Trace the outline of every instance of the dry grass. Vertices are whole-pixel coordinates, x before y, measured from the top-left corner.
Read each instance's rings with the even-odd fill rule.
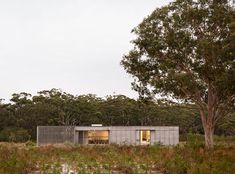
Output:
[[[184,174],[188,173],[197,174],[233,174],[235,170],[235,147],[233,139],[228,142],[221,138],[221,141],[217,140],[219,143],[215,146],[214,150],[208,151],[204,148],[200,141],[194,139],[183,145],[174,147],[148,146],[145,147],[137,146],[74,146],[70,145],[37,147],[31,143],[23,143],[19,144],[15,143],[0,143],[0,174],[45,173],[67,173],[71,172],[84,174],[99,173],[105,174],[106,173],[130,173],[143,174],[147,173]]]

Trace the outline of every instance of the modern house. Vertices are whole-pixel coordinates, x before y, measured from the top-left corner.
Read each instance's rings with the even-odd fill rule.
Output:
[[[165,145],[175,145],[179,143],[179,127],[175,126],[108,126],[95,125],[91,126],[37,126],[37,144],[40,145],[53,144],[57,144],[66,142],[70,142],[76,144],[86,145],[93,144],[114,144],[125,145],[123,144],[130,145],[152,145],[158,143]]]

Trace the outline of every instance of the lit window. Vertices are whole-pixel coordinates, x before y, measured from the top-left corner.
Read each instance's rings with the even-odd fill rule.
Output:
[[[107,131],[89,131],[88,134],[88,144],[108,144],[109,142],[109,132]]]
[[[150,131],[144,130],[145,131],[140,131],[140,136],[141,144],[150,144]]]

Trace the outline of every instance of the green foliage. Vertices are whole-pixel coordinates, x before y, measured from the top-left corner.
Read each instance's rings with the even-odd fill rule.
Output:
[[[186,145],[193,148],[203,147],[204,145],[203,140],[204,142],[204,137],[202,135],[198,134],[189,133],[187,134]]]
[[[30,141],[26,141],[25,143],[26,147],[32,147],[36,146],[36,143],[35,142],[28,140]]]
[[[29,135],[28,131],[22,128],[11,127],[8,127],[4,128],[4,129],[0,131],[0,141],[18,142],[24,142],[30,139],[30,135]]]
[[[190,131],[193,133],[203,133],[203,129],[200,120],[200,116],[196,106],[191,104],[182,104],[166,103],[163,101],[157,101],[135,100],[122,95],[107,96],[106,98],[100,98],[93,95],[86,95],[74,96],[55,89],[41,92],[34,96],[24,93],[18,94],[14,94],[11,104],[0,104],[0,141],[27,141],[29,138],[35,142],[36,136],[36,127],[39,125],[90,125],[94,123],[100,123],[104,125],[125,125],[129,126],[138,125],[145,125],[170,126],[175,125],[180,127],[180,132],[183,141],[186,134]],[[216,130],[216,134],[221,135],[235,135],[234,124],[235,115],[233,114],[220,121]]]
[[[216,131],[220,134],[229,135],[234,135],[235,129],[235,112],[233,113],[231,113],[226,116],[225,119],[219,121],[218,126]]]
[[[234,78],[235,74],[234,67],[234,55],[223,47],[230,41],[229,32],[229,28],[234,12],[228,1],[221,1],[217,2],[208,0],[204,1],[188,1],[176,0],[168,5],[153,11],[151,15],[147,16],[132,32],[138,36],[132,42],[134,47],[123,59],[121,63],[128,73],[132,74],[137,80],[134,86],[135,90],[139,90],[140,94],[145,94],[149,92],[147,89],[150,85],[154,93],[163,94],[168,96],[172,96],[178,99],[193,99],[195,95],[198,95],[206,101],[208,82],[213,83],[213,89],[221,102],[234,93]]]
[[[133,45],[133,49],[127,54],[123,58],[121,62],[126,71],[134,77],[133,88],[143,97],[152,97],[157,94],[169,99],[175,99],[182,102],[189,103],[195,103],[200,111],[202,124],[205,134],[205,145],[209,148],[213,148],[213,137],[215,126],[221,118],[225,117],[229,113],[233,113],[235,108],[235,63],[234,40],[234,17],[235,11],[229,1],[221,1],[205,0],[201,1],[193,0],[176,0],[169,4],[155,10],[148,16],[132,31],[137,37],[132,41]]]

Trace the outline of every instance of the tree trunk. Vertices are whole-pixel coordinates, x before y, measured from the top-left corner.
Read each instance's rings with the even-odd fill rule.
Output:
[[[204,114],[204,124],[203,124],[205,135],[205,144],[206,148],[211,149],[213,148],[214,144],[213,139],[215,123],[215,114],[216,109],[217,97],[213,91],[212,83],[210,80],[208,83],[208,93],[207,110],[207,116],[205,119],[205,111]]]
[[[214,143],[213,138],[215,125],[213,121],[213,115],[210,113],[206,116],[205,111],[204,113],[203,109],[198,109],[200,110],[200,114],[203,127],[204,131],[205,143],[206,148],[208,149],[212,149],[214,145]],[[210,108],[209,110],[208,108],[208,112],[210,112]]]
[[[208,125],[208,122],[204,129],[205,135],[204,134],[205,138],[205,145],[207,149],[212,149],[214,145],[213,137],[214,133],[214,129],[213,126],[211,126],[210,122]]]

